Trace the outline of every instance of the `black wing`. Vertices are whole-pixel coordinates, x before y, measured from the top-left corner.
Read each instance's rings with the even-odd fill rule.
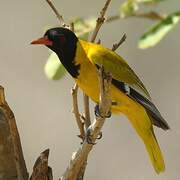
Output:
[[[114,79],[112,79],[112,84],[116,87],[123,92],[132,99],[136,101],[143,106],[146,110],[148,115],[152,121],[152,122],[154,125],[163,129],[166,130],[170,129],[169,125],[168,124],[161,115],[157,108],[156,107],[152,102],[135,90],[127,84],[126,84],[123,82],[118,81]]]

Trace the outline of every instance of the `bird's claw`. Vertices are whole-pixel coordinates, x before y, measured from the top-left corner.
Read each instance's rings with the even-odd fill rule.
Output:
[[[111,116],[111,112],[110,110],[106,116],[102,115],[101,114],[99,109],[99,105],[96,105],[95,108],[95,113],[96,117],[98,117],[105,118],[103,117],[108,118],[112,117]]]
[[[91,133],[91,129],[89,127],[86,133],[86,140],[88,144],[96,145],[95,144],[97,143],[93,142]],[[101,139],[102,137],[102,133],[101,131],[96,139]]]
[[[85,137],[86,136],[81,135],[77,135],[77,137],[78,137],[83,141],[79,144],[83,144]]]
[[[88,127],[86,134],[86,140],[88,144],[96,145],[95,144],[97,143],[93,142],[91,133],[91,129],[89,128]]]
[[[98,140],[102,138],[102,133],[101,131],[96,139],[98,139]]]

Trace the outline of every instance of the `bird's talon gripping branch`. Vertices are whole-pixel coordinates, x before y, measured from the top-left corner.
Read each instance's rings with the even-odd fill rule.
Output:
[[[102,133],[101,131],[96,139],[98,139],[98,140],[102,138]]]
[[[96,145],[94,144],[97,144],[93,142],[91,133],[91,129],[89,127],[86,132],[86,140],[88,144]]]
[[[85,138],[85,137],[81,135],[77,135],[77,137],[79,137],[82,141],[83,142]]]
[[[103,117],[108,118],[112,117],[111,116],[111,111],[109,111],[107,115],[103,116],[105,115],[101,115],[101,113],[99,109],[99,105],[96,105],[95,108],[95,113],[96,117],[98,117],[105,118]]]

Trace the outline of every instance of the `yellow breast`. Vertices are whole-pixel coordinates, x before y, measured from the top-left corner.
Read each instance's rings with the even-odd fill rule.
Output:
[[[78,77],[76,78],[75,79],[75,80],[80,88],[95,102],[98,103],[99,101],[99,96],[100,92],[99,89],[99,85],[98,70],[94,64],[87,58],[86,53],[84,50],[84,48],[88,48],[87,45],[82,47],[81,44],[78,44],[77,47],[75,60],[76,64],[80,64],[80,68]],[[130,105],[132,105],[132,100],[125,95],[125,94],[115,87],[116,86],[111,85],[110,92],[111,98],[112,100],[115,104],[117,104],[112,106],[112,111],[116,113],[117,112],[121,112],[125,113]]]

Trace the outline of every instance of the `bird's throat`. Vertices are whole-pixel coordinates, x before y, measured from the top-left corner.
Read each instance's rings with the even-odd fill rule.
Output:
[[[76,51],[76,45],[72,46],[66,49],[62,49],[61,51],[57,53],[56,51],[56,53],[58,56],[61,62],[64,66],[66,69],[70,74],[73,78],[77,78],[77,77],[79,74],[80,65],[78,65],[75,63]]]

